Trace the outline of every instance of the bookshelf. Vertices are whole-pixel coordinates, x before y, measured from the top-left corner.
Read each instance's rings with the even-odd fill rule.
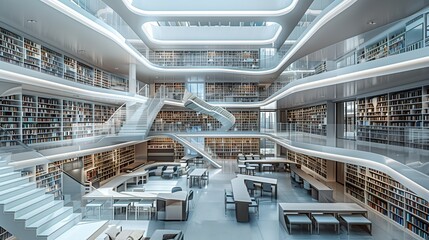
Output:
[[[185,83],[181,82],[175,82],[173,83],[156,83],[152,86],[154,86],[154,92],[156,93],[158,92],[160,87],[164,85],[168,93],[168,98],[174,99],[177,100],[182,100],[186,88]]]
[[[46,47],[42,46],[41,49],[41,72],[52,75],[62,78],[64,73],[63,64],[64,60],[62,54],[59,53]]]
[[[99,69],[94,69],[94,86],[108,89],[111,87],[110,76],[110,74]]]
[[[0,97],[0,123],[1,127],[7,130],[7,133],[2,133],[0,137],[0,147],[3,147],[16,145],[16,140],[20,140],[21,136],[21,96],[17,95],[12,95],[8,96]]]
[[[259,50],[201,50],[191,51],[187,50],[183,51],[175,51],[167,50],[165,51],[151,51],[148,56],[150,61],[154,64],[167,67],[178,66],[222,66],[246,68],[259,68]]]
[[[288,150],[287,154],[287,158],[292,161],[294,161],[298,164],[299,164],[303,167],[305,167],[307,171],[317,174],[323,181],[335,181],[334,177],[335,175],[334,170],[335,172],[335,168],[334,164],[335,162],[320,158],[306,155]]]
[[[234,127],[233,125],[233,130],[236,131],[259,131],[259,111],[243,110],[229,110],[234,116],[236,120]]]
[[[23,38],[20,36],[14,33],[3,28],[0,28],[0,60],[6,62],[16,65],[22,65],[23,60],[24,56],[23,45]]]
[[[417,148],[429,149],[428,142],[428,136],[423,133],[429,125],[428,108],[428,85],[422,87],[414,88],[401,91],[387,93],[380,95],[361,98],[357,98],[357,134],[358,140],[378,143]]]
[[[75,58],[67,55],[64,55],[37,42],[27,38],[25,38],[6,29],[0,27],[0,61],[2,61],[17,65],[47,74],[66,79],[67,80],[97,87],[124,91],[128,91],[128,81],[125,77],[116,76],[79,61]]]
[[[4,147],[16,145],[16,140],[20,140],[26,144],[33,144],[72,139],[79,138],[91,137],[95,134],[101,134],[103,129],[103,125],[114,112],[118,106],[101,104],[83,101],[78,101],[71,99],[62,99],[45,95],[43,96],[33,92],[25,92],[24,94],[7,96],[0,98],[0,126],[8,130],[7,134],[3,134],[0,138],[0,146]]]
[[[207,82],[205,85],[205,100],[208,102],[254,102],[259,100],[259,87],[258,83],[248,83],[226,82]]]
[[[216,154],[219,159],[236,159],[239,153],[246,154],[244,155],[251,154],[259,154],[260,150],[260,138],[205,138],[205,148],[209,148],[212,152]]]
[[[405,52],[405,30],[404,28],[390,34],[389,35],[389,55],[392,55],[401,53]]]
[[[93,68],[87,65],[80,62],[77,62],[76,67],[76,80],[79,84],[80,83],[87,85],[94,85],[93,82],[93,75],[94,71]]]
[[[39,188],[45,188],[45,192],[54,195],[55,199],[61,199],[62,195],[62,175],[59,162],[56,162],[52,163],[40,165],[35,166],[35,181],[38,189]]]
[[[170,138],[155,138],[148,141],[148,161],[178,161],[185,155],[184,152],[184,146],[179,143],[176,141]]]
[[[326,136],[327,112],[326,108],[328,108],[326,104],[319,105],[301,108],[289,110],[287,112],[288,124],[295,124],[296,131],[308,132],[309,133]]]
[[[34,42],[28,39],[24,39],[24,50],[25,48],[24,55],[24,67],[32,69],[38,71],[40,70],[41,62],[41,45]]]
[[[367,167],[350,164],[346,164],[346,193],[352,196],[353,198],[375,210],[375,211],[398,224],[398,226],[405,228],[417,235],[425,239],[429,238],[429,202],[421,198],[388,175],[382,172]]]
[[[13,235],[11,233],[7,232],[7,230],[1,227],[0,228],[0,240],[6,240],[12,237]]]

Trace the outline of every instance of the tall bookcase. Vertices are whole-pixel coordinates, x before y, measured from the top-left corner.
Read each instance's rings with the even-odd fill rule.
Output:
[[[23,94],[0,97],[0,126],[7,131],[0,136],[0,147],[16,145],[18,140],[26,144],[32,144],[72,139],[77,138],[91,137],[101,133],[103,123],[112,115],[116,108],[115,106],[94,103],[90,102],[78,101],[71,99],[62,99],[45,95],[44,96],[30,92],[26,92]]]
[[[156,93],[158,92],[160,87],[164,85],[168,93],[168,98],[174,99],[177,100],[182,100],[183,98],[184,93],[186,89],[185,83],[183,82],[176,82],[172,83],[156,83],[152,85],[154,88],[154,92]]]
[[[176,141],[170,138],[154,138],[149,141],[147,147],[148,145],[148,153],[147,151],[149,161],[166,161],[171,160],[178,161],[185,155],[184,150],[184,146],[179,143]]]
[[[6,130],[6,133],[2,132],[0,139],[0,147],[11,146],[16,145],[16,140],[20,140],[21,136],[21,95],[12,95],[10,96],[0,97],[0,126]]]
[[[295,124],[296,131],[312,133],[313,134],[322,135],[326,136],[327,112],[327,106],[328,105],[324,104],[319,105],[301,108],[289,110],[287,112],[288,124]]]
[[[253,102],[259,100],[259,87],[258,83],[248,83],[226,82],[206,82],[205,85],[205,100],[209,102]]]
[[[246,154],[259,154],[260,150],[260,138],[205,138],[205,147],[208,148],[217,155],[218,158],[223,159],[236,159],[239,153]]]
[[[63,78],[67,80],[77,82],[82,84],[122,91],[128,91],[128,81],[126,78],[114,75],[101,70],[77,60],[76,58],[62,54],[28,38],[25,38],[6,29],[0,27],[0,61],[3,61],[54,76]]]
[[[288,150],[287,153],[287,157],[288,159],[297,163],[306,168],[306,170],[316,174],[324,181],[328,182],[333,181],[335,181],[335,162],[331,161],[321,158],[310,156],[292,151]]]
[[[371,168],[350,164],[346,164],[345,192],[361,203],[365,204],[382,215],[398,224],[398,226],[405,228],[424,239],[429,239],[429,202],[421,198],[388,175],[384,173]]]
[[[429,149],[429,136],[424,135],[429,126],[428,105],[428,98],[429,90],[428,86],[424,86],[407,90],[382,94],[383,95],[371,96],[357,99],[357,134],[358,140],[374,142],[378,143],[418,148]]]

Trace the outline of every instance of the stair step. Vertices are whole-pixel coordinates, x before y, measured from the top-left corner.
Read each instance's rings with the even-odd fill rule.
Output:
[[[8,162],[6,161],[0,160],[0,167],[3,167],[8,165]]]
[[[36,187],[35,183],[29,182],[28,183],[15,187],[0,191],[0,200],[7,199],[16,195],[24,192],[29,191],[36,188]]]
[[[54,211],[50,211],[50,213],[46,216],[31,224],[26,227],[32,229],[37,229],[37,233],[40,233],[46,230],[68,216],[69,216],[73,213],[73,209],[70,207],[63,207],[59,209]]]
[[[13,172],[14,168],[13,170],[13,167],[7,166],[3,166],[1,167],[0,168],[0,175],[11,172]]]
[[[81,219],[81,214],[75,213],[63,219],[56,224],[47,229],[41,233],[37,235],[38,239],[54,240],[55,239],[79,222]]]
[[[38,221],[52,212],[60,209],[64,206],[62,201],[55,200],[55,201],[50,202],[39,208],[35,209],[35,210],[23,215],[15,219],[18,220],[25,221],[26,226],[28,226]]]
[[[18,194],[13,197],[0,201],[0,205],[4,205],[4,209],[9,209],[19,205],[20,204],[24,203],[39,196],[42,196],[45,192],[45,190],[44,189],[40,189],[36,188],[31,190],[23,193]]]
[[[15,179],[21,177],[21,173],[19,172],[8,172],[10,173],[1,174],[0,177],[0,182],[6,181],[8,180]]]
[[[23,184],[28,183],[29,181],[28,177],[20,177],[20,178],[8,180],[3,182],[0,182],[0,191],[3,190],[7,190],[5,189],[16,187]]]
[[[26,214],[52,201],[53,201],[54,197],[52,194],[45,194],[43,195],[38,197],[32,200],[9,209],[5,209],[5,212],[14,213],[15,217],[15,218],[19,218],[25,214]]]

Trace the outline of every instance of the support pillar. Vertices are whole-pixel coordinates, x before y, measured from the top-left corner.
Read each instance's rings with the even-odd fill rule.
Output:
[[[327,146],[331,146],[335,147],[336,145],[336,110],[335,103],[331,102],[333,101],[328,101],[327,104],[327,115],[326,124],[327,124],[326,128],[327,136]]]

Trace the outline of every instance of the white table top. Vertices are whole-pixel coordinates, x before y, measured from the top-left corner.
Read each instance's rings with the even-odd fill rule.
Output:
[[[309,203],[279,203],[279,207],[285,212],[294,212],[309,213],[313,212],[334,213],[339,213],[343,212],[350,213],[367,213],[367,210],[355,203],[317,203],[311,202]]]
[[[206,173],[207,169],[208,168],[197,168],[193,170],[189,175],[189,176],[193,176],[193,177],[197,176],[198,177],[202,176]]]
[[[122,200],[118,201],[114,203],[113,202],[113,207],[128,207],[131,203],[130,201]]]
[[[158,196],[159,199],[170,200],[174,200],[185,201],[187,197],[188,193],[187,191],[177,191],[179,192],[169,193],[159,193]]]
[[[303,170],[299,169],[294,166],[292,166],[290,170],[294,172],[298,175],[303,179],[309,183],[312,187],[320,191],[327,190],[331,190],[331,191],[333,190],[321,182],[309,175],[305,172]]]
[[[86,203],[86,207],[101,207],[105,202],[106,201],[96,200],[91,202],[87,204]]]
[[[174,170],[170,169],[167,169],[162,172],[164,173],[174,173]]]
[[[335,217],[331,215],[326,214],[324,215],[312,215],[316,222],[321,223],[339,223],[338,219],[335,218]]]
[[[361,215],[341,215],[340,217],[346,222],[350,224],[369,224],[372,222],[369,220],[365,217]]]
[[[303,214],[290,214],[292,215],[287,215],[288,220],[293,224],[300,223],[306,223],[310,224],[312,223],[310,218],[307,215]]]
[[[234,197],[234,201],[239,202],[251,203],[251,199],[248,192],[247,188],[244,182],[243,178],[235,178],[231,180],[232,190]]]
[[[271,178],[262,177],[256,176],[246,175],[238,174],[237,177],[238,178],[245,180],[250,180],[255,182],[264,183],[268,183],[273,185],[277,185],[277,179]]]

